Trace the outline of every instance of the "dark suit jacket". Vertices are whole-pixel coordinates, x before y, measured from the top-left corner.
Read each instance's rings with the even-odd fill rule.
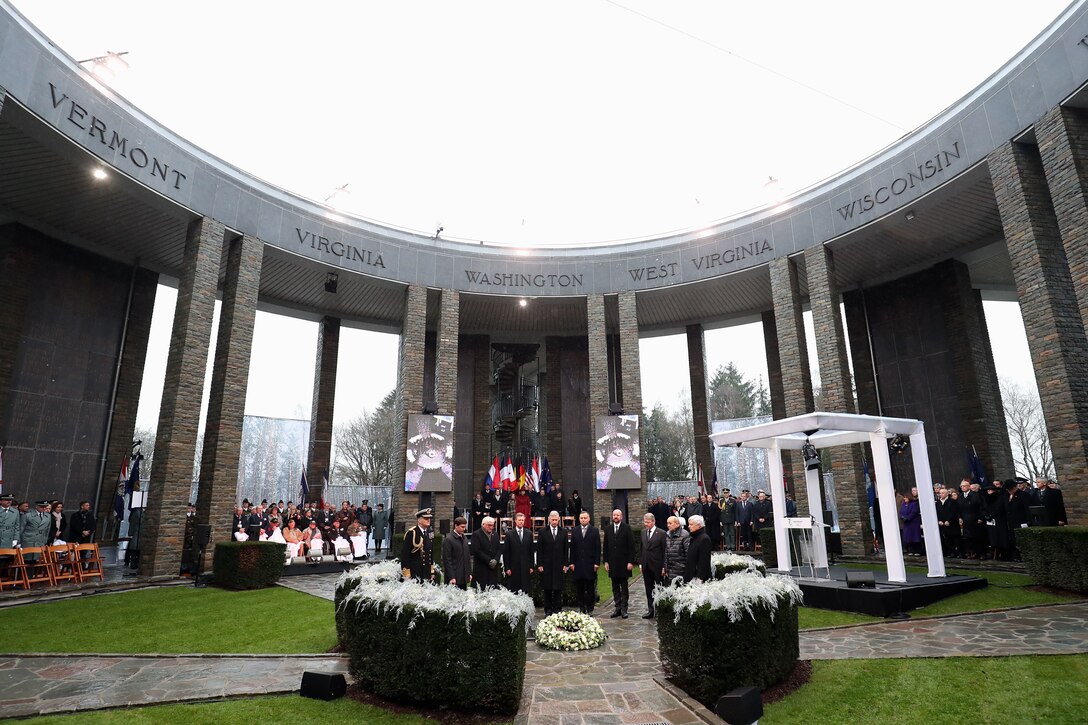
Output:
[[[665,561],[666,537],[666,529],[655,526],[653,537],[649,537],[649,529],[644,529],[641,534],[642,549],[640,562],[643,568],[659,574],[664,567]]]
[[[85,512],[78,510],[71,517],[69,525],[69,536],[68,541],[75,543],[90,543],[95,531],[95,521],[93,512],[89,511]],[[83,538],[82,531],[89,531],[89,536]]]
[[[553,538],[550,525],[540,530],[539,538],[536,544],[537,566],[545,568],[541,575],[542,588],[549,590],[556,590],[563,588],[563,568],[569,563],[568,541],[567,530],[561,526],[557,528],[557,536]]]
[[[466,536],[458,536],[454,531],[444,537],[442,545],[442,565],[446,584],[455,579],[458,586],[465,587],[468,583],[470,567],[470,556],[468,542]]]
[[[615,531],[615,525],[610,522],[604,529],[603,560],[609,565],[609,578],[631,578],[631,572],[627,570],[627,564],[636,564],[634,536],[630,527],[627,523],[620,523],[618,532]]]
[[[511,528],[507,532],[503,545],[503,569],[508,572],[506,582],[508,588],[515,591],[531,592],[530,573],[534,563],[534,546],[531,529],[524,528],[522,537],[519,541],[516,528]]]
[[[705,528],[699,530],[691,536],[687,552],[687,562],[684,577],[685,581],[691,581],[694,577],[707,582],[712,578],[711,565],[711,555],[712,545],[709,537],[705,532]]]
[[[596,573],[593,567],[601,564],[601,540],[599,530],[592,525],[587,526],[584,538],[581,525],[576,525],[572,531],[570,546],[569,560],[575,567],[574,579],[596,579]]]
[[[753,509],[751,498],[746,501],[738,499],[735,508],[735,522],[743,527],[752,523],[753,519],[752,515]]]
[[[489,562],[494,560],[498,563],[501,553],[497,526],[489,537],[481,528],[473,532],[471,542],[471,552],[473,560],[473,578],[480,587],[497,586],[499,582],[499,566],[492,570],[489,566]]]
[[[1044,506],[1043,526],[1054,526],[1067,523],[1067,517],[1062,490],[1050,487],[1041,490],[1037,488],[1033,493],[1034,504]]]

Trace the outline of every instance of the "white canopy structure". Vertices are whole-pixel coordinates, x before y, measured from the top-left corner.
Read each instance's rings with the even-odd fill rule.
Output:
[[[850,414],[817,412],[709,435],[714,445],[767,449],[779,572],[789,572],[791,568],[788,534],[785,524],[784,484],[781,450],[800,450],[809,442],[817,449],[870,442],[872,449],[877,497],[885,503],[880,509],[889,582],[906,582],[905,564],[899,532],[898,511],[893,504],[895,497],[887,439],[899,435],[909,437],[912,461],[918,490],[929,577],[945,577],[945,571],[932,488],[932,479],[923,424],[917,420]],[[826,545],[823,527],[814,522],[812,533],[814,566],[827,567]],[[821,506],[819,470],[806,470],[806,494],[810,509]]]

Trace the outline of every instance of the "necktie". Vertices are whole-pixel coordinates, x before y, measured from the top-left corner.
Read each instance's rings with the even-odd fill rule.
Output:
[[[652,538],[654,534],[655,530],[655,527],[651,527],[650,531],[649,532],[649,538]]]
[[[587,535],[587,528],[585,527],[582,528],[583,538]]]
[[[552,529],[552,532],[553,538],[557,537],[557,530],[554,526]]]
[[[617,534],[618,534],[618,525],[617,523],[614,527],[614,533]]]

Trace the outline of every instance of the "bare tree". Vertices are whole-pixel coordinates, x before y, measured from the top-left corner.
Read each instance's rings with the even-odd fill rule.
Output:
[[[336,459],[334,470],[337,482],[343,485],[370,485],[387,484],[392,481],[399,453],[396,438],[395,391],[391,391],[373,412],[363,410],[361,415],[336,429]]]
[[[1029,390],[1003,377],[1000,381],[1000,390],[1012,451],[1016,473],[1030,480],[1040,477],[1054,477],[1054,461],[1040,400],[1034,391]]]

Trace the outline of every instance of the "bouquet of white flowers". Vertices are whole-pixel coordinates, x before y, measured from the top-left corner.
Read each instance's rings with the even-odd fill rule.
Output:
[[[607,634],[598,622],[591,616],[571,611],[563,611],[547,617],[536,626],[536,642],[545,648],[569,651],[589,650],[598,647],[607,639]]]

